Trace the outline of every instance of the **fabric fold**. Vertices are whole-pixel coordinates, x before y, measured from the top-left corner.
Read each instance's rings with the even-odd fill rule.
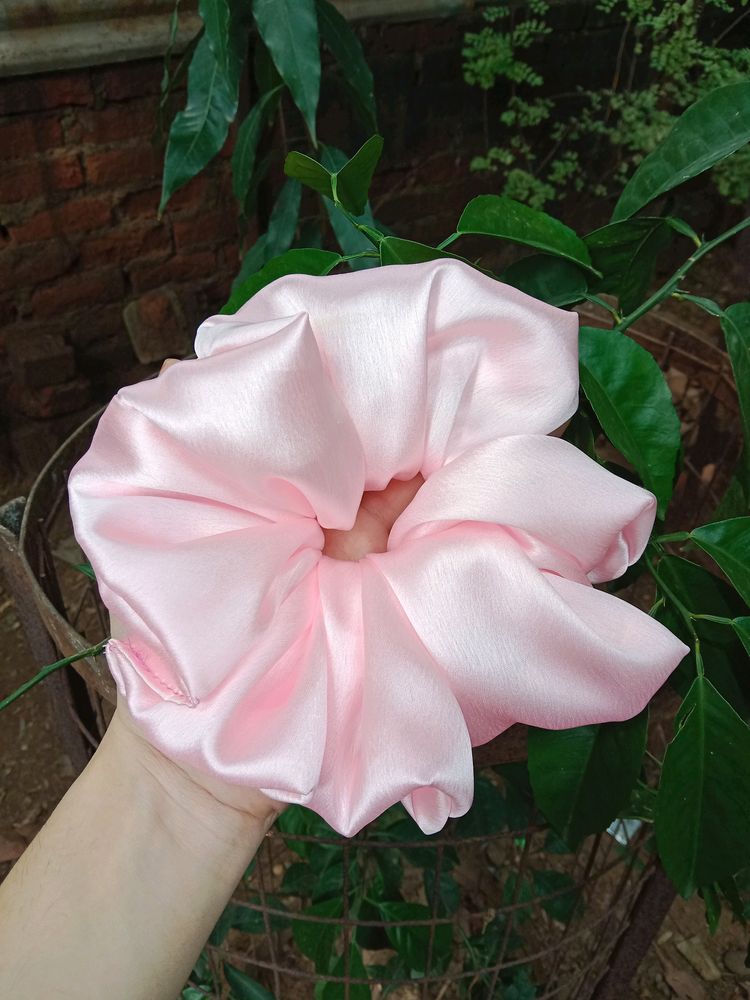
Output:
[[[643,553],[654,520],[656,504],[653,494],[611,474],[572,445],[559,438],[536,435],[514,435],[493,440],[463,453],[430,476],[393,526],[388,546],[395,549],[409,538],[428,532],[432,522],[476,521],[497,524],[520,531],[543,545],[545,552],[533,558],[542,561],[541,569],[557,569],[555,551],[561,550],[574,558],[593,583],[617,578]]]

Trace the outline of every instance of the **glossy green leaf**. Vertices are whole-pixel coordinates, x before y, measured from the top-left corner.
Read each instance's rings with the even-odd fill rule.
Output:
[[[232,992],[231,1000],[276,1000],[271,992],[241,971],[225,963],[223,968],[225,976]]]
[[[736,633],[748,654],[750,656],[750,616],[741,616],[733,620],[733,627]]]
[[[480,195],[471,200],[463,211],[457,227],[458,235],[471,234],[492,236],[535,248],[544,252],[568,259],[591,270],[591,261],[587,245],[568,226],[548,215],[502,195]]]
[[[668,221],[662,218],[640,218],[612,223],[587,235],[585,239],[593,264],[604,276],[593,287],[594,291],[616,294],[621,310],[628,314],[643,302],[649,289],[658,255],[671,241],[673,231]]]
[[[710,555],[730,580],[747,605],[750,606],[750,517],[739,517],[702,526],[691,531],[691,539]]]
[[[643,160],[624,188],[613,213],[613,221],[625,219],[633,215],[654,199],[719,162],[750,141],[750,82],[740,82],[714,89],[688,108],[680,117],[664,140]]]
[[[572,846],[577,845],[584,836],[604,830],[626,805],[639,776],[646,743],[647,715],[645,711],[628,721],[578,727],[566,730],[550,731],[530,727],[528,737],[528,769],[537,805],[564,840]]]
[[[736,632],[729,626],[705,620],[695,619],[690,630],[673,601],[678,602],[694,614],[708,614],[731,620],[744,613],[744,604],[734,590],[720,578],[703,567],[684,559],[670,555],[662,558],[658,564],[659,591],[667,599],[667,605],[657,611],[655,617],[691,648],[694,642],[692,630],[699,636],[705,675],[722,695],[743,718],[750,716],[750,663]],[[697,672],[694,654],[692,647],[670,678],[670,684],[684,696],[692,684]]]
[[[370,184],[376,167],[382,153],[383,145],[383,136],[375,135],[366,141],[360,148],[334,176],[333,184],[335,200],[355,216],[363,213],[367,204]]]
[[[252,275],[259,271],[265,263],[268,256],[266,250],[266,234],[262,234],[251,248],[245,253],[238,273],[232,284],[232,293]]]
[[[710,935],[715,934],[718,927],[722,911],[721,902],[716,886],[706,886],[699,889],[699,894],[704,901],[706,922]]]
[[[295,180],[289,178],[284,183],[272,210],[266,234],[266,254],[268,260],[285,252],[291,247],[298,222],[301,199],[301,185]]]
[[[280,277],[290,274],[326,275],[341,261],[341,256],[335,252],[313,249],[292,249],[278,257],[271,259],[257,273],[252,275],[233,289],[231,296],[221,312],[227,314],[233,314],[247,301],[263,287]]]
[[[75,563],[74,568],[90,579],[93,580],[97,580],[93,569],[91,565],[87,563],[81,563],[76,565]]]
[[[548,304],[560,307],[573,304],[583,300],[588,287],[587,273],[567,259],[544,254],[535,254],[512,263],[500,276],[500,280]]]
[[[284,163],[284,171],[287,176],[295,179],[304,185],[333,200],[333,195],[331,173],[317,161],[303,153],[292,151],[287,156]]]
[[[611,442],[636,469],[644,484],[657,497],[659,517],[664,517],[672,492],[676,463],[680,448],[680,423],[673,404],[670,391],[653,356],[629,337],[614,331],[582,327],[579,341],[581,385],[605,433]]]
[[[370,987],[363,983],[349,983],[348,990],[344,983],[322,981],[316,984],[315,995],[315,1000],[371,1000],[371,994]],[[367,979],[367,973],[360,950],[356,945],[352,944],[350,948],[348,970],[344,955],[340,956],[331,964],[329,975],[343,977],[347,975],[354,979]]]
[[[453,914],[457,911],[460,904],[460,887],[451,874],[442,870],[437,885],[437,911],[439,915]],[[435,869],[426,868],[423,873],[425,893],[428,904],[432,909],[435,895]]]
[[[217,62],[205,34],[196,47],[188,74],[187,103],[185,109],[177,113],[171,125],[165,157],[159,213],[163,211],[173,193],[199,173],[222,148],[226,140],[230,124],[236,115],[238,100],[238,84],[227,79]]]
[[[257,148],[263,129],[278,101],[280,90],[278,87],[264,95],[258,100],[239,127],[231,161],[233,190],[242,211],[245,215],[247,196],[251,186],[251,181],[255,167]]]
[[[683,896],[689,896],[700,886],[705,886],[734,874],[750,864],[750,730],[707,679],[698,677],[682,704],[677,721],[677,732],[665,755],[656,807],[655,831],[661,861],[669,877]]]
[[[295,942],[302,953],[314,961],[317,970],[324,971],[328,969],[336,941],[341,932],[340,918],[343,912],[342,898],[338,897],[314,904],[301,912],[303,916],[327,918],[329,922],[319,922],[295,920],[292,925],[292,931]]]
[[[497,833],[507,827],[507,810],[505,798],[500,790],[494,783],[484,776],[478,776],[475,781],[474,797],[470,811],[456,822],[456,836],[461,837],[473,837],[490,836]]]
[[[329,0],[317,0],[317,11],[321,39],[330,51],[340,68],[345,83],[365,125],[370,131],[375,131],[377,127],[373,77],[365,58],[361,44],[349,23]]]
[[[421,243],[396,237],[389,236],[382,239],[379,244],[381,265],[418,263],[441,259],[464,259],[452,254]]]
[[[401,921],[424,920],[425,924],[406,926],[390,926],[385,928],[389,939],[395,949],[405,961],[412,972],[423,975],[427,972],[426,968],[429,945],[430,929],[429,925],[433,920],[429,907],[416,902],[377,902],[378,909],[384,921]],[[448,924],[436,924],[435,929],[433,947],[433,968],[443,968],[450,959],[453,933],[452,926]]]
[[[199,0],[199,12],[204,25],[205,36],[214,56],[218,68],[232,86],[236,87],[239,81],[239,75],[243,60],[244,52],[240,47],[234,33],[239,27],[232,15],[232,9],[229,0]]]
[[[745,494],[750,494],[750,301],[731,305],[725,310],[721,319],[722,328],[735,379],[741,415],[744,445],[742,468],[740,475]]]
[[[315,0],[253,0],[252,9],[258,31],[307,126],[314,143],[316,142],[316,116],[318,104],[321,72],[317,18]]]

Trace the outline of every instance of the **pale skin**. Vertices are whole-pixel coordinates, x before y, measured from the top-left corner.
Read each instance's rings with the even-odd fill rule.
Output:
[[[98,750],[0,888],[0,997],[10,1000],[173,1000],[178,996],[206,939],[282,806],[256,790],[230,785],[169,760],[144,740],[121,702]],[[365,493],[352,531],[325,530],[325,555],[353,561],[372,551],[385,551],[390,528],[424,482],[420,474],[408,482],[393,480],[384,491]]]

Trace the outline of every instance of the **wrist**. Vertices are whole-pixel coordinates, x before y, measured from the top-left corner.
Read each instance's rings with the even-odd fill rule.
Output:
[[[120,702],[96,757],[104,754],[106,764],[118,773],[130,775],[135,794],[156,804],[160,819],[178,841],[200,854],[217,840],[223,849],[246,855],[248,862],[283,807],[255,791],[229,785],[210,776],[182,766],[166,757],[140,734],[124,705]]]

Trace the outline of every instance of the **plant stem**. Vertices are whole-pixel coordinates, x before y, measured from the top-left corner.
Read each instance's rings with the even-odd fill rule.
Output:
[[[706,614],[693,614],[691,617],[695,620],[714,622],[715,623],[728,626],[733,626],[734,623],[732,619],[725,617]]]
[[[703,243],[660,288],[641,305],[628,315],[623,318],[616,328],[621,332],[627,329],[657,305],[672,294],[683,278],[697,261],[721,244],[746,228],[750,225],[750,218],[746,218],[712,240]]]
[[[682,531],[661,535],[653,539],[653,542],[660,544],[664,544],[670,542],[680,542],[688,540],[690,537],[690,532],[683,531]]]
[[[461,234],[455,232],[452,234],[436,246],[436,249],[440,250],[444,249],[458,239]]]
[[[57,670],[85,657],[100,655],[109,640],[104,640],[96,645],[78,653],[45,666],[35,675],[0,702],[0,711],[7,707],[38,683]]]

